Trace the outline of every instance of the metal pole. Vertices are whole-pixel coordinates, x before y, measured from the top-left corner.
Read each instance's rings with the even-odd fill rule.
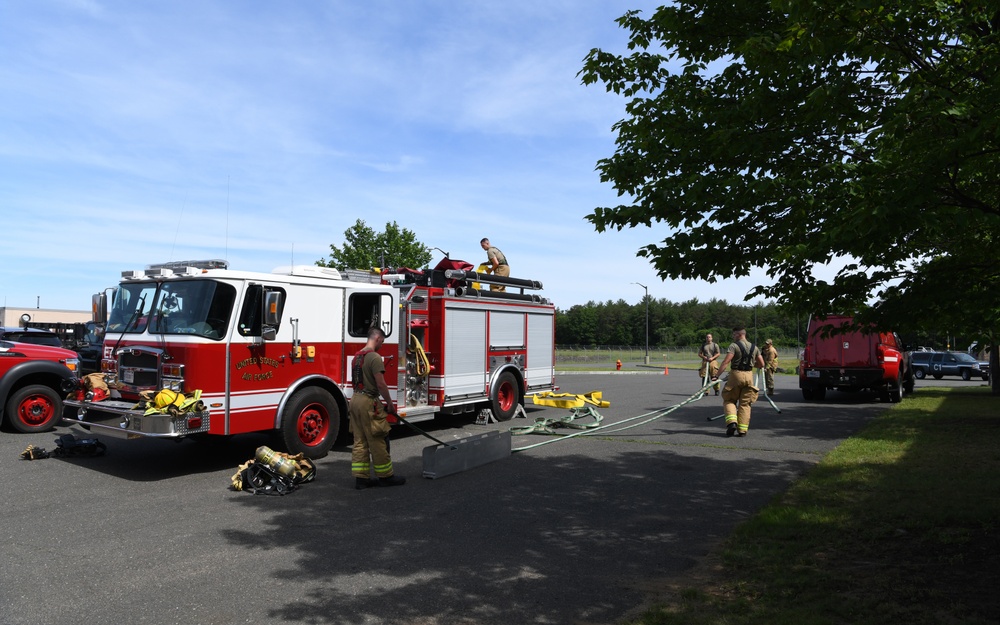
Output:
[[[650,365],[649,352],[649,307],[648,290],[647,286],[637,282],[632,283],[644,288],[645,296],[644,294],[645,306],[645,350],[644,365]]]

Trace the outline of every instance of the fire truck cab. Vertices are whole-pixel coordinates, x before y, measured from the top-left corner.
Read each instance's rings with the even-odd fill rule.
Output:
[[[524,289],[541,288],[537,282],[508,278],[494,279],[521,282],[521,293],[496,293],[472,288],[472,278],[445,277],[456,262],[446,260],[441,267],[430,271],[352,272],[307,265],[280,267],[269,273],[231,271],[224,261],[185,261],[147,266],[143,271],[124,271],[109,308],[105,294],[94,295],[95,320],[106,323],[101,367],[112,396],[101,401],[67,400],[67,419],[107,435],[128,438],[179,438],[195,434],[224,435],[277,429],[288,451],[321,458],[346,430],[347,405],[351,395],[350,360],[365,345],[369,328],[378,326],[387,334],[381,353],[398,414],[413,422],[432,418],[438,413],[474,412],[488,407],[498,420],[510,419],[527,394],[554,389],[554,307],[537,295],[524,295]],[[167,388],[188,395],[198,389],[204,410],[149,412],[139,393]]]

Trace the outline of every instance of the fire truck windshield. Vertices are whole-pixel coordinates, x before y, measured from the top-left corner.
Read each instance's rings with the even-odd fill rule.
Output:
[[[142,333],[146,331],[157,334],[192,334],[219,340],[225,336],[229,325],[236,296],[235,288],[227,284],[210,280],[187,280],[155,283],[125,283],[116,291],[113,306],[109,316],[108,332]]]

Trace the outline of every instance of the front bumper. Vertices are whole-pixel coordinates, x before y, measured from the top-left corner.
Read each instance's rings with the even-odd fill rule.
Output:
[[[74,410],[73,416],[68,409],[64,414],[63,424],[76,424],[112,437],[128,439],[145,438],[178,438],[197,433],[209,432],[210,426],[210,414],[209,410],[184,412],[176,415],[165,413],[145,414],[145,410],[136,408],[134,402],[108,399],[97,402],[67,399],[63,402],[66,407]]]

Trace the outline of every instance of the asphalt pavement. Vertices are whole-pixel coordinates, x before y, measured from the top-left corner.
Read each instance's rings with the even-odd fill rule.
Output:
[[[577,437],[513,453],[509,458],[438,479],[422,478],[422,449],[432,442],[407,430],[395,431],[391,449],[397,473],[409,478],[405,486],[354,491],[349,449],[341,446],[317,463],[317,480],[284,497],[256,496],[228,489],[236,467],[273,439],[263,434],[180,442],[100,438],[108,447],[105,457],[24,461],[18,455],[30,443],[52,450],[57,435],[92,436],[81,429],[63,427],[38,435],[0,434],[3,557],[0,566],[0,623],[66,625],[84,622],[223,625],[242,623],[477,625],[614,623],[654,596],[660,581],[680,578],[744,520],[887,406],[870,395],[830,393],[826,402],[803,402],[794,376],[778,376],[776,398],[780,415],[762,399],[756,405],[748,437],[725,438],[718,399],[712,394],[640,427],[591,437]],[[606,424],[658,413],[687,399],[700,385],[695,371],[675,370],[668,374],[558,374],[560,390],[579,394],[599,389],[612,406],[598,409]],[[482,426],[457,417],[421,425],[444,441],[568,414],[566,410],[527,406],[528,418]],[[515,450],[552,438],[528,434],[512,438]]]

